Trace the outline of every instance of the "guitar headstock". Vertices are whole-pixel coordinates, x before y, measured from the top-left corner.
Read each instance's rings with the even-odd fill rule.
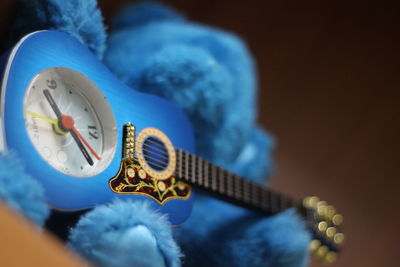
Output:
[[[331,263],[335,261],[340,250],[341,250],[345,237],[341,229],[341,226],[343,222],[343,216],[335,211],[337,210],[331,205],[324,201],[321,201],[318,197],[312,196],[304,198],[303,205],[307,215],[307,224],[313,234],[313,239],[309,245],[310,250],[317,258],[325,263]]]

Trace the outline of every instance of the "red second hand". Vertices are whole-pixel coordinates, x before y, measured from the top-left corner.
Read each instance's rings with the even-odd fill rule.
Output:
[[[93,149],[88,143],[81,135],[77,130],[75,127],[72,127],[71,129],[81,140],[88,148],[90,152],[94,155],[97,160],[100,160],[101,159]]]
[[[61,115],[61,123],[64,128],[68,129],[73,131],[86,146],[92,154],[93,155],[94,155],[97,160],[101,160],[101,159],[93,149],[79,132],[75,127],[74,125],[74,121],[72,117],[67,115]]]

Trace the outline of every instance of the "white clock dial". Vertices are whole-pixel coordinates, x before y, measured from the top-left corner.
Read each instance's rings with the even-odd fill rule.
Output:
[[[24,104],[24,112],[26,127],[30,139],[37,151],[52,167],[65,174],[78,177],[88,177],[96,175],[105,169],[113,158],[116,146],[116,123],[110,107],[105,98],[95,84],[82,74],[67,68],[50,68],[36,75],[31,82],[25,95]]]

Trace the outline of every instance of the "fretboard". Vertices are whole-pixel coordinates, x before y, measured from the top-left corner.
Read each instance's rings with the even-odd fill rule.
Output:
[[[175,175],[179,179],[195,186],[196,188],[204,190],[218,197],[233,203],[243,206],[261,211],[268,214],[274,214],[285,210],[289,208],[295,208],[302,214],[302,207],[301,203],[272,190],[257,184],[241,177],[211,163],[197,156],[179,149],[177,151],[177,159]]]

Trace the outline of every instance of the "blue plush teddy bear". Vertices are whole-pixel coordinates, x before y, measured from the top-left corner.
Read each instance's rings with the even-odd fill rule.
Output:
[[[63,1],[59,0],[33,1],[20,1],[20,15],[13,26],[11,42],[27,32],[42,29],[54,29],[66,32],[77,38],[91,49],[119,78],[133,89],[161,96],[177,104],[185,112],[192,122],[197,142],[197,154],[221,166],[258,183],[265,183],[265,176],[271,172],[270,153],[272,142],[265,132],[256,126],[256,97],[257,81],[254,63],[245,45],[238,37],[223,31],[190,22],[181,14],[165,6],[154,3],[142,3],[126,7],[115,18],[107,41],[101,15],[94,0],[79,0]],[[299,267],[307,264],[307,249],[310,237],[301,220],[290,210],[278,215],[268,217],[212,198],[198,192],[191,216],[188,221],[172,230],[166,218],[160,215],[141,202],[120,201],[96,208],[82,217],[70,233],[69,245],[90,261],[101,266],[178,266],[182,263],[187,266],[254,266]],[[16,209],[23,212],[38,223],[43,223],[48,214],[40,187],[26,175],[21,177],[21,184],[28,183],[35,184],[32,196],[22,196],[18,188],[11,192],[7,191],[9,176],[22,173],[20,166],[11,173],[6,167],[15,164],[13,155],[4,155],[0,161],[0,197]]]

